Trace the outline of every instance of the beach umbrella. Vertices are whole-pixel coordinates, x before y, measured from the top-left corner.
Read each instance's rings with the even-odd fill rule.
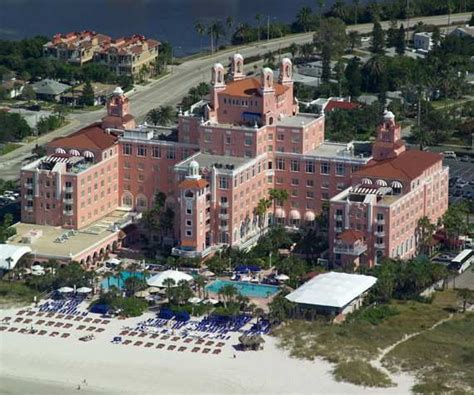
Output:
[[[88,287],[81,287],[76,290],[77,294],[78,293],[84,294],[92,292],[92,289]]]
[[[290,279],[290,277],[284,274],[280,274],[280,275],[275,276],[275,279],[279,281],[286,281]]]
[[[66,287],[62,287],[57,290],[58,292],[63,293],[70,293],[74,291],[74,289],[70,287],[64,286]]]
[[[207,277],[211,277],[216,276],[214,275],[216,274],[211,271],[207,270],[203,272],[202,275],[202,276]]]
[[[192,304],[198,304],[203,300],[197,297],[190,297],[192,298],[188,299],[188,302]]]
[[[150,296],[149,292],[148,292],[145,290],[141,291],[139,291],[135,293],[135,296],[139,298],[145,298]]]

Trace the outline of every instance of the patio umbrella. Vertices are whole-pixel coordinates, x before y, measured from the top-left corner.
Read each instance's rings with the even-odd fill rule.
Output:
[[[275,279],[279,281],[286,281],[290,279],[289,276],[288,276],[284,274],[280,274],[280,275],[275,276]]]
[[[192,298],[188,299],[188,302],[192,304],[198,304],[203,300],[197,297],[190,297]]]
[[[64,286],[66,287],[62,287],[57,290],[58,292],[63,293],[70,293],[74,291],[74,289],[70,287]]]
[[[150,296],[149,291],[148,293],[145,289],[144,291],[139,291],[135,293],[135,296],[139,298],[145,298]]]
[[[154,294],[159,293],[162,291],[159,288],[155,287],[150,287],[145,290],[150,294]]]
[[[215,305],[219,303],[219,301],[215,299],[210,298],[208,299],[207,299],[203,302],[205,303]]]
[[[92,292],[92,289],[88,287],[81,287],[76,290],[77,294],[78,293],[84,294]]]

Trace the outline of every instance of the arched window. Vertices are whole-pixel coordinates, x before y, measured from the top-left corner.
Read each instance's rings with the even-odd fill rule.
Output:
[[[133,196],[128,192],[127,192],[123,194],[122,199],[122,206],[129,208],[132,208],[133,206]]]
[[[194,193],[190,190],[186,190],[185,193],[185,197],[188,198],[192,198],[194,197]]]
[[[146,210],[148,207],[148,200],[145,195],[140,195],[138,196],[137,197],[136,204],[137,210],[142,211]]]

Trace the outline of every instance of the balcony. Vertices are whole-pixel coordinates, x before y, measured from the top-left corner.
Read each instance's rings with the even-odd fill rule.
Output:
[[[218,218],[224,220],[228,220],[229,218],[229,214],[220,214],[219,213]]]
[[[385,243],[375,243],[374,245],[376,249],[384,249],[385,247]]]
[[[201,251],[192,250],[179,247],[172,248],[172,255],[175,256],[189,258],[202,258],[206,256],[213,251],[216,247],[211,246]]]
[[[229,225],[221,225],[218,227],[220,231],[228,231],[229,229]]]
[[[334,218],[334,219],[338,221],[342,221],[343,219],[343,215],[336,215],[335,213]]]
[[[34,209],[33,206],[25,206],[25,211],[28,212],[33,212]]]
[[[25,182],[24,184],[25,188],[30,189],[34,188],[33,187],[33,183]]]
[[[73,199],[71,198],[64,198],[63,201],[65,204],[71,204],[73,203]]]
[[[67,216],[72,216],[73,214],[73,210],[63,210],[63,214]]]
[[[72,186],[68,187],[66,186],[64,189],[65,192],[67,193],[71,193],[73,192],[73,188]]]
[[[228,208],[229,207],[229,203],[228,202],[222,203],[221,201],[220,206],[220,207],[224,208]]]
[[[380,225],[384,225],[385,224],[385,220],[383,219],[376,219],[376,223]]]
[[[374,234],[377,237],[384,237],[385,235],[385,231],[375,231]]]
[[[353,246],[349,245],[350,246],[343,244],[336,244],[333,249],[333,250],[335,254],[342,254],[355,256],[359,256],[365,252],[367,251],[367,246],[365,243],[361,243]]]
[[[341,233],[342,232],[342,228],[340,227],[335,227],[334,229],[336,233]]]
[[[25,196],[26,200],[33,200],[34,198],[35,197],[31,194],[26,194]]]

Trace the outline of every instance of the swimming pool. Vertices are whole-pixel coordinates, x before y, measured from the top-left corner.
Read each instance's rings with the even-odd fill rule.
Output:
[[[248,297],[261,298],[267,298],[277,293],[280,289],[278,286],[248,283],[244,282],[240,282],[224,280],[217,280],[207,286],[206,288],[209,292],[216,293],[223,287],[227,285],[231,285],[235,287],[238,291],[241,294]]]
[[[113,275],[108,277],[101,281],[101,287],[105,289],[107,289],[112,286],[114,286],[120,289],[123,288],[126,279],[133,276],[138,278],[140,279],[144,279],[145,277],[143,273],[141,272],[133,272],[125,271],[121,273],[121,275],[120,279],[114,276]]]

